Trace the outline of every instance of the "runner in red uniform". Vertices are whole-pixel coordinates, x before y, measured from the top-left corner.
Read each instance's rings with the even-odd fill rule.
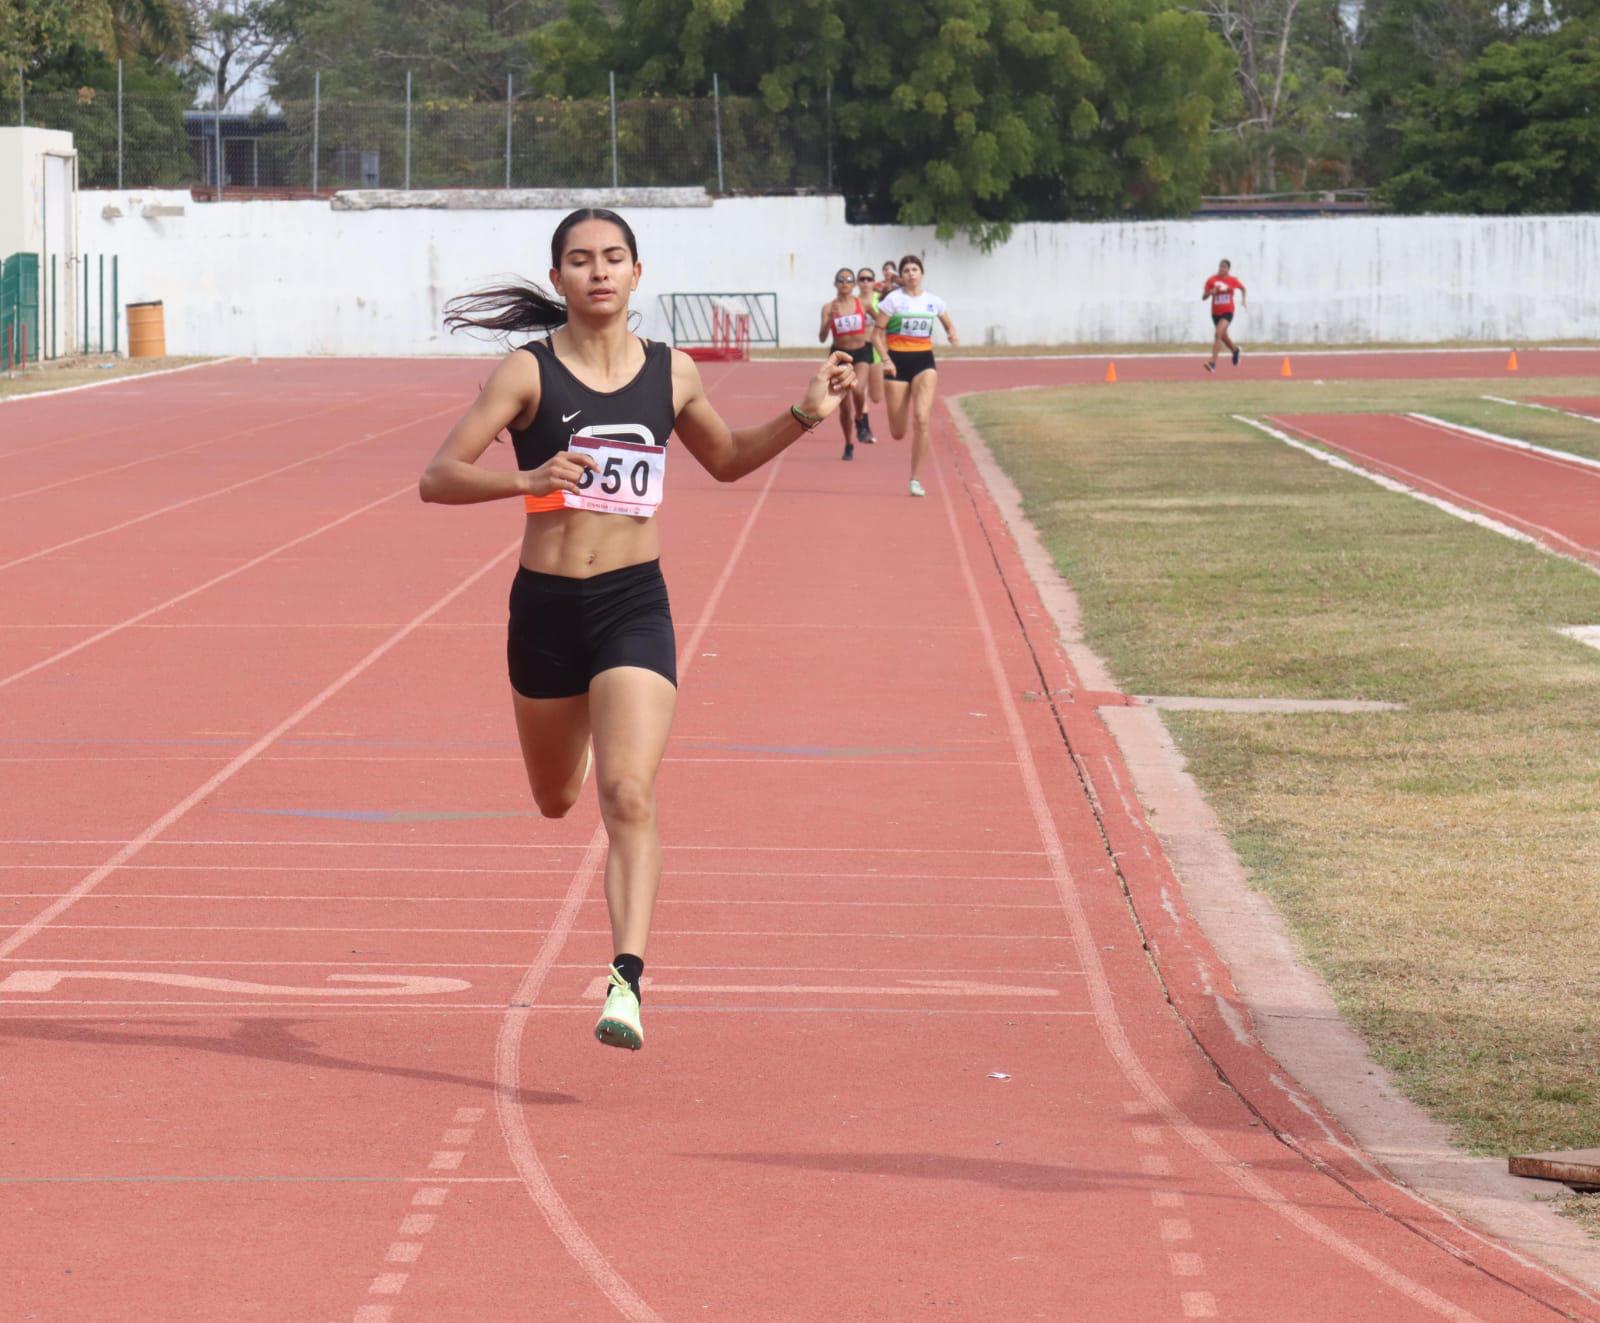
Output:
[[[1201,299],[1210,302],[1214,331],[1214,336],[1210,359],[1204,366],[1208,372],[1215,372],[1219,350],[1225,345],[1231,352],[1233,365],[1237,366],[1240,359],[1240,349],[1230,338],[1229,331],[1235,313],[1234,292],[1238,291],[1240,308],[1246,307],[1244,283],[1230,275],[1231,263],[1225,259],[1219,263],[1218,271],[1206,280]]]

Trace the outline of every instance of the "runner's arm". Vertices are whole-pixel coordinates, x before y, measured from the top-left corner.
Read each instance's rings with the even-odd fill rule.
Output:
[[[675,398],[681,398],[674,429],[686,448],[710,475],[724,483],[738,480],[773,459],[807,430],[787,410],[766,423],[731,430],[707,399],[698,369],[688,355],[673,351],[673,374]],[[797,407],[806,413],[822,419],[835,412],[855,381],[850,355],[836,351],[827,357],[812,376]]]
[[[536,409],[541,392],[538,368],[528,353],[517,349],[500,362],[468,410],[453,427],[419,479],[419,495],[423,501],[447,504],[466,504],[525,495],[541,495],[558,490],[575,490],[580,466],[594,468],[592,458],[562,452],[537,469],[504,471],[478,468],[477,462],[504,429],[530,408]]]
[[[1239,282],[1237,287],[1240,297],[1240,306],[1241,310],[1247,308],[1247,301],[1245,297],[1246,291],[1243,282]]]
[[[818,338],[819,344],[827,341],[830,327],[832,304],[824,304],[822,308],[821,321]]]
[[[886,343],[886,329],[889,319],[889,314],[881,309],[881,304],[879,309],[874,315],[874,325],[872,337],[881,367],[886,377],[892,377],[898,374]]]
[[[950,345],[958,347],[960,342],[948,313],[940,312],[939,319],[944,328]]]

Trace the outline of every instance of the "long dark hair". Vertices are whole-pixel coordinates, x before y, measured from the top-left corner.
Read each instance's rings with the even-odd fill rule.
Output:
[[[496,332],[512,332],[532,330],[552,330],[566,323],[568,316],[566,306],[540,286],[530,281],[514,281],[506,284],[485,288],[452,299],[445,306],[444,325],[452,332],[465,329],[478,329]],[[571,211],[556,227],[551,240],[551,267],[559,269],[565,250],[565,241],[572,228],[583,221],[598,220],[612,223],[620,229],[633,260],[638,261],[637,241],[631,228],[620,215],[608,209],[590,207]]]

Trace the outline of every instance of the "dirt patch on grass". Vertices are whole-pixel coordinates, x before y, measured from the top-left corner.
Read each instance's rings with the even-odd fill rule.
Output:
[[[1354,715],[1173,712],[1164,717],[1256,884],[1272,896],[1349,1018],[1410,1096],[1451,1125],[1464,1145],[1485,1153],[1592,1146],[1600,1134],[1600,878],[1599,653],[1554,633],[1557,625],[1600,623],[1600,577],[1330,469],[1231,420],[1236,413],[1417,409],[1583,453],[1600,453],[1600,426],[1479,401],[1497,382],[1228,384],[1226,395],[1189,385],[1066,388],[969,399],[967,409],[1014,480],[1060,571],[1079,593],[1087,638],[1129,691],[1206,696],[1382,699],[1406,704],[1404,711]],[[1518,394],[1584,393],[1600,383],[1518,381]]]
[[[129,377],[211,361],[201,357],[167,357],[132,360],[109,356],[91,356],[82,358],[55,360],[0,375],[0,399]]]

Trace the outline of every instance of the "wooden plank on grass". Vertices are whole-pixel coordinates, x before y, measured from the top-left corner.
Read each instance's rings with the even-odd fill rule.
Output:
[[[1576,1189],[1600,1190],[1600,1147],[1512,1156],[1509,1160],[1510,1173],[1514,1175],[1562,1182]]]

